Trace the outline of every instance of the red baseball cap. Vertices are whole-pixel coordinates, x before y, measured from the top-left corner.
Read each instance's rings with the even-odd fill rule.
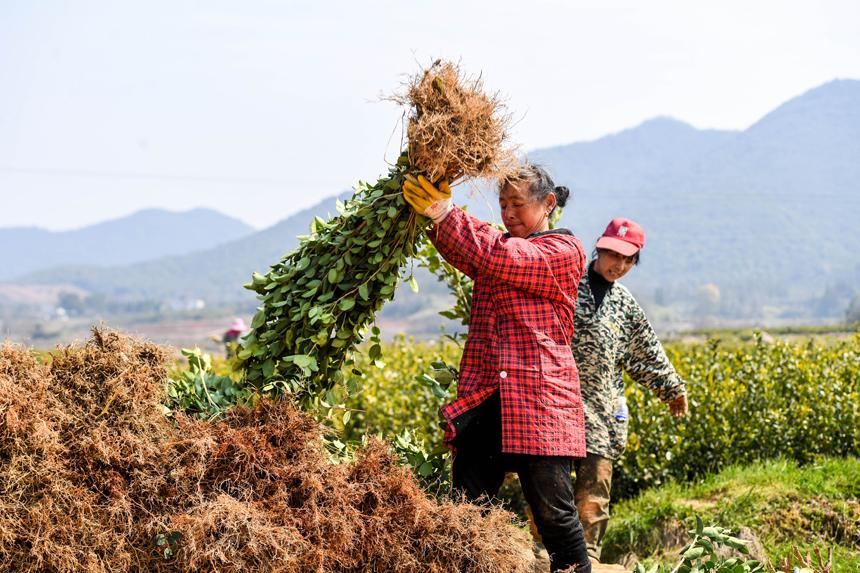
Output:
[[[636,223],[630,219],[622,218],[615,218],[609,223],[600,239],[596,242],[596,247],[600,249],[608,249],[619,253],[625,256],[632,256],[645,246],[645,234],[643,229]]]

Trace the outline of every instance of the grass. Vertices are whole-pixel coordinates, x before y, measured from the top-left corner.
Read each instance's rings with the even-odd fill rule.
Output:
[[[738,531],[747,526],[758,538],[767,557],[775,564],[789,556],[794,545],[805,554],[817,547],[825,551],[833,547],[835,572],[860,572],[860,458],[823,459],[819,463],[803,466],[787,461],[774,461],[733,467],[694,484],[672,484],[644,492],[639,496],[613,506],[613,514],[604,543],[603,558],[609,563],[631,552],[647,560],[674,561],[678,550],[677,532],[691,529],[698,514],[705,521]]]

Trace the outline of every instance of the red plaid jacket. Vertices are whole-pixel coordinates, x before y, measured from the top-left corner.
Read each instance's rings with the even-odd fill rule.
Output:
[[[502,424],[502,448],[504,452],[536,455],[584,457],[586,449],[583,412],[578,375],[571,348],[578,285],[585,268],[585,255],[579,240],[565,229],[533,234],[526,239],[514,238],[456,208],[428,234],[444,259],[474,280],[470,328],[461,363],[457,400],[441,408],[448,425],[444,439],[450,444],[475,415],[474,409],[496,391],[500,391]]]

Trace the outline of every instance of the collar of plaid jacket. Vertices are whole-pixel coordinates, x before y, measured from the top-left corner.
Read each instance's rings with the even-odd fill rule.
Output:
[[[552,234],[560,234],[574,236],[574,235],[569,229],[563,228],[558,228],[539,232],[535,232],[527,236],[526,239]],[[511,233],[505,233],[502,235],[506,238],[511,238]]]

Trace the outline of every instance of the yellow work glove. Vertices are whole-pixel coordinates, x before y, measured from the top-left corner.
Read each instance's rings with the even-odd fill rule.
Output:
[[[403,188],[404,197],[417,213],[429,217],[436,223],[441,222],[450,212],[453,208],[450,185],[444,180],[440,182],[438,188],[431,183],[423,176],[419,175],[417,180],[411,177],[404,181]]]

